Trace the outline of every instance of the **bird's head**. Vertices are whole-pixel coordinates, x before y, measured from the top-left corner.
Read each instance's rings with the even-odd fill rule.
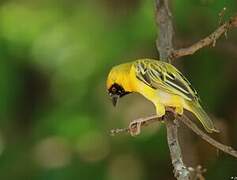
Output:
[[[127,63],[125,64],[123,64],[113,67],[110,72],[108,76],[106,85],[109,96],[112,98],[112,102],[114,106],[116,105],[119,98],[123,96],[132,92],[130,77],[129,74],[130,76],[131,65],[133,64]]]

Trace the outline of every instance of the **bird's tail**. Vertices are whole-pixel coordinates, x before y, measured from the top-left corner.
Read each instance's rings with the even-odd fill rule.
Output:
[[[214,132],[218,132],[220,131],[216,129],[212,121],[207,114],[203,109],[199,103],[197,102],[189,102],[187,103],[189,107],[188,110],[192,112],[198,119],[202,124],[207,132],[211,133]]]

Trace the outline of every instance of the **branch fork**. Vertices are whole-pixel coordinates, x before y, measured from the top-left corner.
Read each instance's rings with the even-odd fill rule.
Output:
[[[224,33],[225,37],[227,33],[231,28],[237,27],[237,15],[232,17],[231,18],[220,26],[212,33],[206,37],[197,42],[190,46],[185,48],[183,48],[176,50],[171,51],[170,56],[169,54],[169,59],[173,59],[172,60],[185,56],[194,54],[196,52],[202,48],[212,45],[212,47],[215,47],[216,43],[216,42]]]

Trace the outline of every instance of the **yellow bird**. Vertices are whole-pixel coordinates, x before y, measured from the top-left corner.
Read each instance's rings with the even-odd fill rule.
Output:
[[[166,107],[170,107],[174,108],[175,112],[180,115],[184,114],[183,113],[183,108],[193,113],[203,125],[207,132],[218,132],[214,126],[213,122],[208,116],[201,106],[199,102],[199,98],[195,90],[181,72],[177,70],[174,66],[170,64],[165,62],[152,59],[139,59],[132,62],[121,64],[116,66],[112,68],[108,76],[107,81],[107,89],[109,94],[112,98],[113,105],[115,106],[117,102],[118,98],[130,93],[136,92],[141,94],[155,105],[157,115],[160,117],[164,116],[165,114]]]

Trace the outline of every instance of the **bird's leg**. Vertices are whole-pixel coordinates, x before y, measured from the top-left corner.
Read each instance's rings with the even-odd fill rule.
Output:
[[[145,122],[146,124],[146,120],[145,120],[141,118],[142,119],[138,119],[133,121],[129,124],[129,130],[131,135],[134,136],[139,135],[141,131],[141,124],[142,126]],[[160,117],[164,117],[165,113],[165,106],[159,103],[157,103],[155,104],[157,116]]]
[[[166,110],[165,111],[165,106],[159,103],[156,103],[155,108],[156,106],[156,112],[158,117],[164,117]]]
[[[141,118],[142,119],[137,119],[133,121],[129,124],[129,131],[131,135],[132,136],[136,136],[141,133],[141,127],[145,122],[146,124],[146,120],[145,120]],[[157,116],[160,117],[164,117],[165,113],[165,107],[164,105],[159,103],[155,103],[156,111]]]

